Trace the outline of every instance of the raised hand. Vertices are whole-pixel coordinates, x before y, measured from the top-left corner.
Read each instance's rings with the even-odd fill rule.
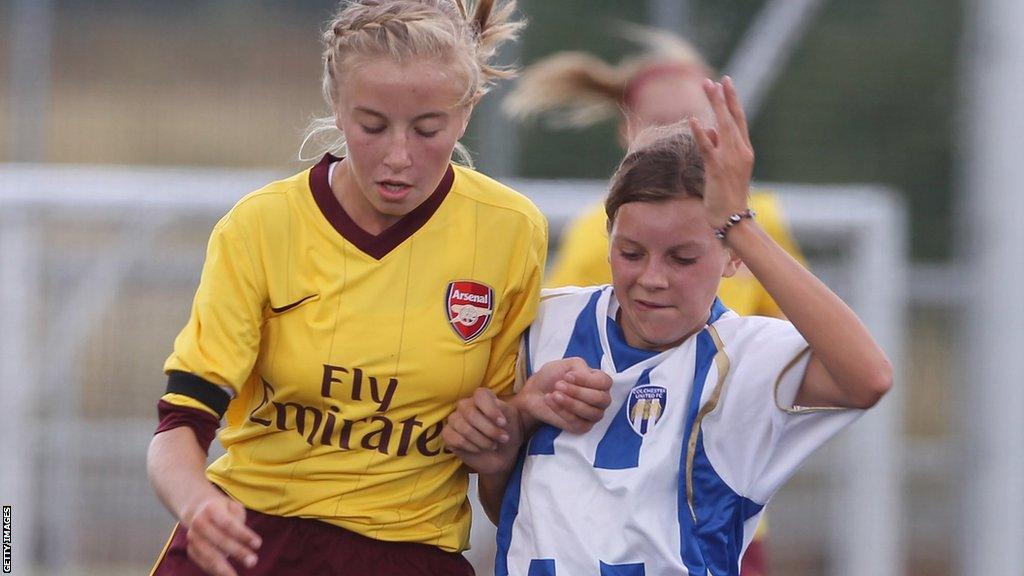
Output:
[[[528,379],[524,387],[512,400],[523,414],[523,421],[529,429],[538,421],[574,433],[584,433],[602,418],[605,410],[611,403],[610,391],[612,379],[602,371],[590,368],[582,359],[573,357],[550,362],[544,365]]]
[[[515,462],[518,450],[523,441],[523,430],[519,414],[516,408],[498,398],[491,389],[478,388],[470,398],[461,399],[456,405],[456,410],[449,416],[441,436],[446,445],[468,466],[480,474],[493,474],[510,470]]]
[[[693,117],[689,119],[690,127],[703,158],[705,167],[705,180],[704,203],[707,210],[709,224],[714,228],[722,227],[728,218],[747,209],[749,188],[754,162],[754,154],[746,118],[731,78],[726,75],[720,83],[705,78],[703,87],[711,103],[716,119],[717,129],[702,126],[700,121]]]
[[[188,555],[191,560],[211,576],[238,576],[228,559],[233,558],[249,569],[257,564],[256,550],[260,547],[262,539],[245,524],[246,509],[239,503],[222,494],[217,494],[198,504],[194,510],[190,511],[182,518],[182,522],[188,530]]]

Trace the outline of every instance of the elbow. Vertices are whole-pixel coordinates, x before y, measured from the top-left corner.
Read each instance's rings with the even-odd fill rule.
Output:
[[[865,380],[861,387],[862,392],[858,401],[858,408],[868,409],[876,405],[892,388],[894,378],[892,365],[887,358],[883,357],[879,364]]]

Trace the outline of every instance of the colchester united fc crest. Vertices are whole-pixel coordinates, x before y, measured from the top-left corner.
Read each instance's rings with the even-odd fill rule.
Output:
[[[446,311],[449,322],[456,334],[465,342],[470,342],[482,333],[488,325],[494,309],[494,293],[493,289],[482,283],[470,280],[457,280],[449,283],[446,292]]]
[[[628,419],[631,426],[636,432],[642,436],[652,430],[664,412],[667,399],[667,391],[664,387],[652,385],[642,385],[632,389],[629,396],[627,408]]]

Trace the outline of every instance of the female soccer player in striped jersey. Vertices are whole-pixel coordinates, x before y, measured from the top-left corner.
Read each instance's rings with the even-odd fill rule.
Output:
[[[710,68],[694,47],[676,35],[660,30],[631,25],[625,29],[626,36],[644,46],[646,51],[613,66],[590,54],[579,52],[561,52],[542,59],[527,67],[505,104],[508,111],[518,118],[544,117],[554,126],[584,127],[609,118],[618,118],[620,141],[626,148],[635,136],[648,127],[673,124],[689,117],[695,117],[706,123],[713,123],[714,117],[701,87],[702,80],[711,74]],[[592,285],[609,283],[607,217],[601,204],[589,208],[569,224],[562,237],[556,259],[545,280],[547,286]],[[741,315],[782,316],[778,306],[757,280],[744,266],[734,275],[721,281],[718,294],[729,308]],[[757,214],[760,225],[783,249],[800,260],[802,256],[786,225],[778,199],[770,192],[754,190],[749,204]],[[744,559],[743,576],[765,576],[768,572],[765,541],[766,523],[764,519]]]
[[[691,118],[687,126],[656,129],[640,134],[613,177],[605,207],[610,222],[612,286],[547,290],[526,339],[526,369],[548,370],[546,363],[573,355],[612,377],[611,406],[587,434],[564,433],[536,422],[529,403],[517,396],[506,402],[483,389],[461,402],[442,435],[448,446],[480,473],[481,493],[489,513],[499,518],[496,575],[736,575],[764,505],[809,454],[877,402],[892,385],[891,363],[853,312],[832,292],[769,237],[749,212],[748,189],[754,159],[744,115],[730,80],[720,84],[707,80],[704,87],[713,107],[717,130]],[[720,279],[734,274],[742,259],[790,320],[735,315],[716,296]],[[569,387],[560,392],[583,401],[587,398]]]
[[[153,575],[402,575],[473,574],[460,552],[466,547],[470,521],[465,467],[441,445],[440,432],[456,401],[483,387],[501,395],[512,387],[520,335],[534,318],[547,246],[546,221],[529,200],[483,175],[451,161],[472,110],[494,80],[507,74],[490,62],[499,45],[515,36],[521,24],[511,19],[514,3],[498,0],[350,0],[342,3],[323,35],[323,91],[332,114],[326,123],[343,137],[314,167],[245,196],[214,228],[190,317],[164,367],[169,376],[167,392],[159,402],[160,424],[148,452],[148,474],[159,497],[179,523],[153,571]],[[226,423],[219,437],[227,452],[204,472],[207,450],[222,417]],[[576,381],[611,385],[605,375],[583,370]],[[552,400],[552,422],[566,424]]]

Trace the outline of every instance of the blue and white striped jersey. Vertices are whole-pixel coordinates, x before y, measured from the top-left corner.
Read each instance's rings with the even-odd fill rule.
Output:
[[[578,436],[544,425],[528,440],[509,484],[502,505],[495,573],[499,576],[571,576],[738,575],[740,559],[767,501],[809,454],[858,417],[860,410],[793,408],[792,404],[810,355],[807,343],[789,322],[763,317],[739,317],[716,300],[707,327],[672,349],[659,353],[629,348],[614,318],[618,308],[611,286],[545,291],[539,313],[525,340],[525,370],[559,358],[577,356],[613,376],[612,403],[601,421],[589,432]]]

